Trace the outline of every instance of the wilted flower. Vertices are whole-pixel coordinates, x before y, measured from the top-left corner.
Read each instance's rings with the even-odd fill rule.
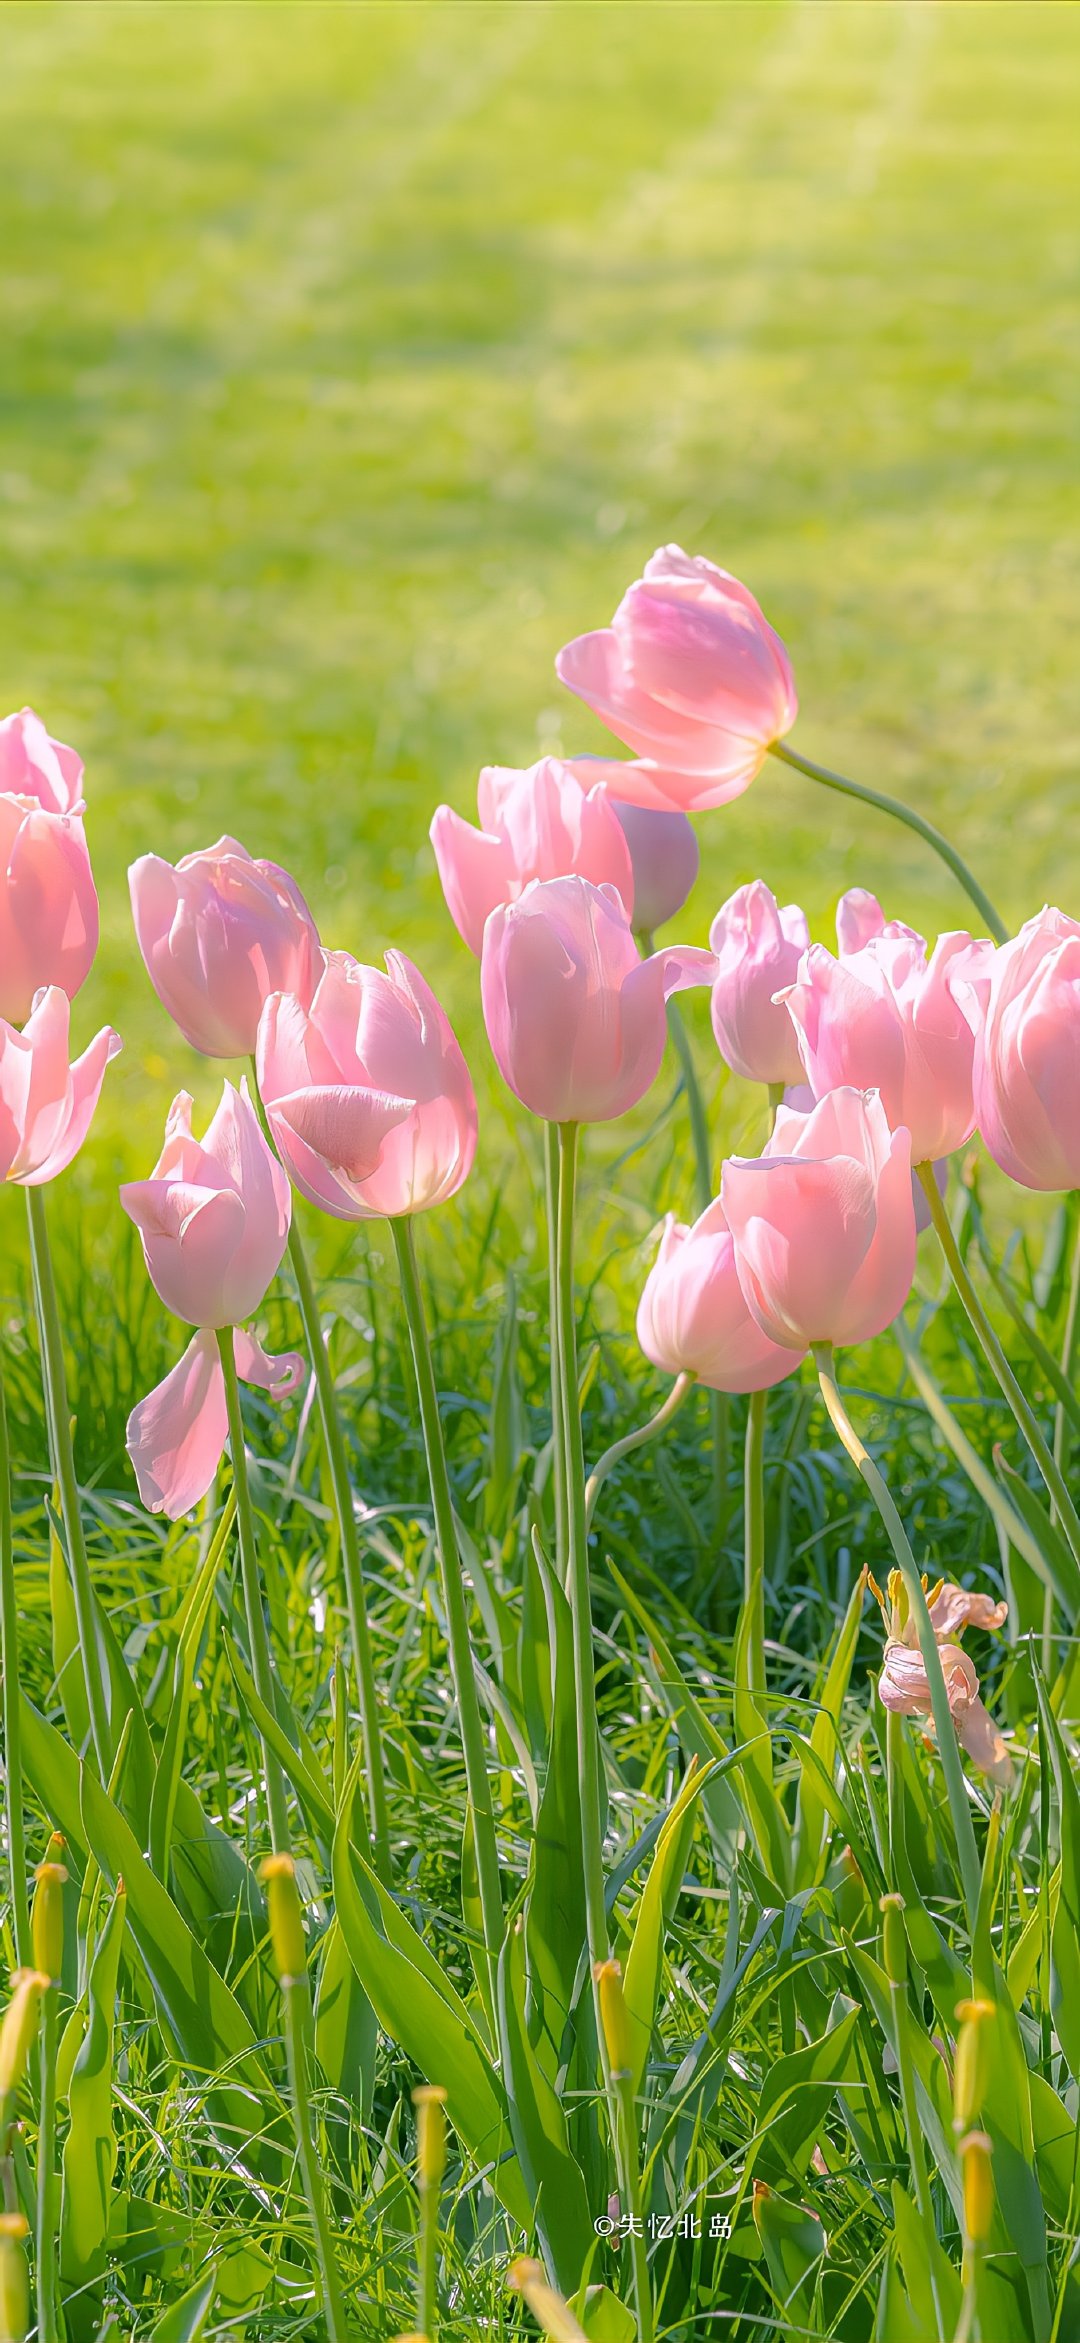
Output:
[[[1006,1744],[979,1696],[979,1680],[974,1665],[957,1640],[968,1626],[997,1630],[1007,1617],[1007,1604],[943,1581],[928,1595],[928,1606],[942,1665],[950,1709],[959,1740],[977,1768],[1003,1787],[1012,1779],[1012,1764]],[[904,1715],[932,1715],[931,1693],[902,1576],[894,1571],[889,1577],[887,1598],[874,1586],[888,1629],[883,1669],[877,1686],[885,1708]]]

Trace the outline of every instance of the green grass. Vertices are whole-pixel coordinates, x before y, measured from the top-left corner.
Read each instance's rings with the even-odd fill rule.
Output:
[[[532,1854],[521,1737],[542,1777],[548,1749],[518,1679],[540,1651],[524,1507],[530,1463],[547,1438],[546,1273],[534,1144],[499,1093],[479,1019],[475,970],[446,917],[425,834],[441,798],[471,813],[478,766],[606,744],[552,674],[557,646],[606,616],[655,543],[674,537],[745,575],[792,648],[802,698],[801,748],[919,806],[951,833],[1011,922],[1065,893],[1080,704],[1075,654],[1076,12],[1051,6],[795,5],[97,6],[1,11],[0,706],[30,702],[84,753],[104,943],[76,1016],[81,1035],[108,1016],[126,1036],[90,1146],[50,1200],[73,1357],[93,1568],[160,1753],[172,1686],[173,1620],[196,1570],[198,1532],[161,1537],[139,1508],[122,1450],[127,1410],[176,1354],[113,1186],[153,1160],[172,1090],[218,1088],[159,1012],[133,947],[124,868],[142,850],[178,855],[228,830],[297,873],[328,940],[375,958],[391,943],[413,954],[450,1006],[478,1081],[483,1146],[470,1187],[421,1229],[456,1498],[484,1557],[476,1648],[501,1700],[497,1784],[507,1896],[523,1889]],[[471,1977],[459,1862],[465,1802],[432,1566],[425,1478],[388,1237],[320,1234],[335,1363],[366,1528],[404,1907],[463,1992]],[[137,1963],[123,1973],[112,2334],[141,2338],[211,2256],[222,2281],[208,2336],[320,2342],[298,2186],[268,2198],[226,2166],[188,2072],[181,2087]],[[712,1539],[704,1411],[691,1402],[661,1445],[634,1458],[603,1492],[594,1584],[616,1865],[669,1805],[686,1753],[609,1555],[673,1643],[708,1716],[729,1735],[742,1530],[736,1453],[723,1549]],[[883,1574],[880,1534],[807,1386],[792,1386],[769,1412],[769,1709],[787,1818],[825,1650],[863,1563]],[[867,2343],[903,2148],[870,2019],[860,2031],[877,2147],[831,2103],[824,2175],[779,2148],[769,2178],[825,2220],[841,2283],[799,2328],[779,2309],[746,2220],[723,2267],[672,2253],[667,2335],[824,2333]],[[859,882],[932,931],[968,917],[947,876],[910,835],[774,766],[734,808],[701,820],[702,877],[679,931],[696,942],[727,892],[759,872],[827,937],[836,895]],[[657,1215],[693,1192],[672,1064],[643,1113],[587,1143],[579,1264],[592,1458],[662,1394],[637,1352],[632,1316]],[[873,1945],[877,1913],[844,1907],[836,1831],[827,1889],[765,1941],[728,2011],[715,2102],[665,2156],[731,2204],[768,2073],[863,1993],[840,1927]],[[251,1404],[271,1626],[291,1715],[333,1780],[329,1682],[344,1613],[318,1440],[308,1419]],[[412,2325],[411,2058],[384,2035],[361,2088],[344,2061],[318,2105],[340,2166],[346,2280],[374,2343]],[[891,1338],[848,1363],[855,1397],[929,1573],[1001,1578],[996,1529],[918,1407]],[[8,1193],[0,1236],[27,1686],[54,1720],[65,1635],[47,1573],[46,1448],[17,1200]],[[654,2106],[706,2023],[737,1940],[745,1947],[770,1893],[752,1843],[734,1868],[702,1827],[669,1938],[655,2049]],[[217,1582],[185,1752],[185,1778],[236,1851],[262,1851],[257,1739],[229,1669],[225,1630],[244,1640],[233,1583]],[[444,2343],[508,2332],[506,2250],[455,2147],[441,2277]],[[980,1453],[1021,1454],[923,1242],[916,1307],[935,1374]],[[272,2083],[258,2122],[281,2121],[279,2020],[256,1927],[186,1874],[172,1886],[267,2047]],[[844,1714],[845,1786],[871,1874],[886,1835],[882,1711],[866,1694],[882,1641],[868,1605]],[[916,1892],[963,1954],[938,1770],[909,1736],[904,1782]],[[1028,1740],[1042,1590],[1011,1553],[1012,1645],[978,1654],[995,1708]],[[1048,1876],[1047,1820],[1029,1779],[1015,1816],[994,1948],[1004,1959]],[[761,1102],[719,1074],[698,1000],[690,1013],[720,1152],[761,1140]],[[1073,2104],[1050,2016],[1045,1957],[1021,2020],[1027,2052]],[[1075,2206],[1058,2167],[1042,2171],[1067,2343]],[[294,1806],[314,1943],[330,1912],[326,1843]],[[984,2343],[1028,2343],[1022,2291],[1004,2277]],[[1054,1213],[1029,1216],[1011,1262],[1027,1297]],[[1061,1340],[1061,1264],[1041,1288],[1048,1341]],[[298,1339],[287,1289],[267,1305],[272,1338]],[[518,1380],[492,1409],[513,1312]],[[958,2259],[955,2211],[937,2186],[938,2229]],[[142,1821],[138,1753],[120,1798]],[[32,1853],[56,1810],[36,1794]],[[590,2117],[574,2114],[592,2184]]]

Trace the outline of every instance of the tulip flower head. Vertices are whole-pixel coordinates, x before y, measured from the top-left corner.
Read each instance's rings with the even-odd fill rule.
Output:
[[[715,965],[712,953],[692,948],[668,948],[642,960],[618,892],[574,877],[530,885],[515,904],[493,911],[486,926],[481,967],[481,997],[488,1035],[499,1069],[512,1092],[534,1113],[556,1123],[609,1121],[625,1113],[643,1097],[659,1071],[666,1039],[665,1001],[673,992],[711,980]]]
[[[928,957],[925,941],[911,930],[883,925],[862,942],[836,958],[820,945],[810,946],[783,997],[807,1081],[817,1097],[841,1086],[878,1089],[890,1124],[910,1130],[913,1164],[938,1160],[966,1144],[975,1126],[972,1076],[979,1008],[976,987],[993,949],[962,931],[942,936]],[[856,923],[845,914],[847,898],[838,915],[838,931],[850,937]]]
[[[0,1017],[17,1025],[25,1022],[38,991],[56,985],[72,1000],[87,977],[97,949],[99,926],[98,902],[83,826],[82,763],[74,751],[52,738],[30,708],[0,720]]]
[[[329,953],[309,1009],[295,996],[276,994],[264,1008],[257,1044],[258,1083],[276,1146],[298,1190],[321,1209],[347,1221],[415,1213],[454,1196],[472,1169],[477,1133],[476,1102],[468,1067],[442,1007],[413,964],[398,952],[389,952],[385,971],[360,964],[345,953]]]
[[[708,1387],[730,1393],[744,1393],[769,1388],[793,1372],[799,1360],[790,1350],[769,1340],[748,1309],[737,1274],[733,1243],[719,1198],[688,1228],[668,1216],[659,1251],[644,1287],[637,1314],[637,1336],[643,1352],[654,1364],[673,1375],[689,1372]]]
[[[793,982],[810,939],[805,915],[797,905],[779,906],[770,889],[760,880],[741,887],[722,905],[710,929],[710,943],[717,956],[717,973],[710,998],[713,1029],[722,1058],[742,1078],[772,1085],[798,1083],[802,1074],[796,1031],[781,995]]]
[[[175,866],[151,854],[133,863],[129,875],[133,916],[139,948],[158,997],[191,1046],[209,1057],[249,1057],[254,1051],[261,1009],[268,996],[284,989],[308,1006],[322,971],[322,954],[316,925],[294,880],[276,864],[254,860],[236,840],[225,836],[209,849],[183,857]]]
[[[609,883],[618,889],[629,916],[634,914],[634,876],[632,849],[603,785],[588,778],[588,759],[574,765],[547,756],[527,770],[487,766],[480,774],[478,788],[479,830],[445,805],[438,808],[431,824],[431,840],[447,903],[462,940],[479,958],[486,919],[495,906],[515,901],[529,882],[576,873],[596,884]]]
[[[978,1769],[1002,1786],[1012,1779],[1012,1764],[1006,1744],[980,1698],[978,1674],[958,1639],[968,1626],[996,1631],[1008,1616],[1006,1603],[942,1582],[928,1596],[928,1607],[940,1656],[950,1709],[959,1741]],[[932,1697],[901,1573],[893,1572],[889,1577],[887,1598],[873,1585],[889,1631],[878,1691],[884,1707],[898,1714],[932,1716]]]
[[[760,1158],[730,1158],[723,1166],[721,1196],[734,1243],[737,1272],[747,1305],[762,1331],[775,1342],[801,1352],[818,1345],[849,1346],[872,1338],[893,1321],[908,1296],[914,1271],[916,1241],[908,1132],[890,1129],[879,1094],[844,1087],[831,1092],[804,1114],[781,1105],[769,1140]]]
[[[1080,1187],[1080,923],[1048,906],[992,955],[985,992],[985,1013],[974,1056],[974,1104],[976,1120],[990,1154],[1008,1176],[1029,1189],[1048,1191]]]
[[[216,1330],[231,1329],[237,1375],[280,1399],[290,1394],[304,1374],[299,1356],[269,1357],[240,1323],[258,1308],[281,1262],[289,1231],[292,1201],[287,1176],[266,1143],[244,1080],[238,1092],[226,1082],[221,1103],[200,1143],[193,1135],[191,1097],[180,1093],[169,1113],[163,1150],[150,1179],[121,1187],[121,1204],[139,1230],[149,1275],[166,1307],[199,1330],[175,1368],[131,1413],[126,1440],[144,1503],[174,1519],[191,1509],[211,1487],[228,1435],[227,1399]]]
[[[656,929],[670,921],[685,905],[698,875],[700,858],[697,838],[686,814],[611,800],[629,849],[633,875],[633,924],[637,934],[651,937]]]
[[[642,578],[628,588],[609,628],[574,639],[556,658],[557,673],[644,762],[620,767],[617,793],[624,801],[674,806],[686,813],[722,804],[740,795],[755,777],[771,745],[790,729],[798,708],[788,653],[746,586],[709,561],[668,545],[650,557]]]
[[[28,1187],[48,1183],[71,1162],[85,1140],[98,1102],[107,1065],[122,1047],[119,1036],[110,1028],[101,1029],[82,1056],[71,1063],[69,1051],[70,1003],[65,991],[55,986],[38,993],[22,1031],[0,1020],[0,1178]]]

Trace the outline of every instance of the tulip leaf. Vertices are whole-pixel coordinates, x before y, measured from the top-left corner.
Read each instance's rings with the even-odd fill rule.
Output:
[[[297,1749],[276,1713],[272,1714],[261,1698],[232,1638],[226,1633],[224,1639],[226,1654],[243,1705],[259,1734],[276,1756],[296,1792],[313,1833],[328,1847],[334,1836],[335,1818],[329,1787],[324,1778]]]
[[[1080,1793],[1042,1677],[1037,1674],[1036,1685],[1045,1763],[1049,1753],[1057,1796],[1060,1844],[1060,1888],[1051,1931],[1051,2006],[1061,2049],[1074,2080],[1080,2080]]]
[[[624,1605],[646,1635],[657,1689],[671,1717],[687,1758],[695,1755],[703,1766],[730,1755],[726,1742],[687,1683],[668,1644],[639,1597],[609,1558],[608,1568]],[[730,1862],[746,1824],[745,1816],[726,1774],[712,1773],[703,1802],[721,1852]]]
[[[217,2274],[213,2270],[175,2301],[160,2317],[151,2332],[149,2343],[199,2343],[205,2332],[206,2322],[212,2308],[217,2290]]]
[[[623,1987],[631,2044],[631,2071],[635,2098],[640,2092],[650,2051],[663,1964],[665,1931],[680,1889],[694,1829],[696,1802],[709,1782],[710,1771],[691,1759],[687,1775],[660,1831],[651,1868],[638,1905],[630,1947],[624,1964]]]
[[[817,1711],[809,1737],[809,1746],[832,1782],[843,1753],[840,1729],[862,1617],[867,1573],[864,1569],[858,1576],[822,1680],[816,1693]],[[817,1884],[825,1865],[827,1808],[813,1775],[804,1767],[800,1780],[797,1811],[797,1849],[795,1884],[800,1887]]]
[[[93,2336],[100,2311],[99,2286],[105,2274],[111,2188],[117,2153],[112,2121],[114,2026],[119,1964],[126,1909],[125,1891],[118,1888],[95,1948],[87,1983],[88,2023],[71,2072],[67,2091],[70,2121],[64,2145],[60,2237],[60,2275],[69,2298],[67,2310],[69,2336]]]
[[[584,2179],[570,2147],[563,2102],[531,2044],[525,2026],[525,1965],[521,1930],[512,1926],[505,1936],[498,1968],[499,2037],[502,2049],[510,2126],[522,2175],[536,2207],[537,2226],[560,2289],[568,2295],[576,2288],[596,2243]]]
[[[533,1541],[547,1612],[552,1706],[546,1771],[533,1836],[532,1870],[525,1922],[530,2031],[554,2076],[562,2056],[562,2044],[586,1939],[586,1924],[581,1822],[577,1767],[577,1719],[571,1622],[568,1601],[541,1551],[538,1539]]]

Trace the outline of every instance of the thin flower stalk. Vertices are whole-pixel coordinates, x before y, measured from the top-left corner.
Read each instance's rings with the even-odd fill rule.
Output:
[[[87,1555],[72,1440],[71,1420],[61,1326],[48,1232],[44,1188],[31,1186],[26,1191],[32,1264],[54,1475],[59,1487],[62,1518],[77,1621],[93,1747],[103,1779],[107,1770],[112,1749],[107,1695],[108,1659],[100,1628]]]
[[[982,920],[998,943],[1006,942],[1009,931],[996,909],[958,852],[936,827],[914,809],[887,794],[853,781],[805,757],[786,741],[777,739],[769,744],[769,753],[808,777],[831,789],[885,813],[913,831],[929,845],[949,869],[978,911]]]
[[[243,1593],[253,1680],[261,1701],[271,1715],[276,1714],[273,1669],[263,1605],[263,1594],[254,1517],[252,1509],[243,1420],[231,1328],[219,1330],[217,1340],[225,1386]],[[285,1852],[288,1845],[288,1817],[284,1777],[276,1754],[263,1739],[262,1755],[272,1842],[275,1852]]]

